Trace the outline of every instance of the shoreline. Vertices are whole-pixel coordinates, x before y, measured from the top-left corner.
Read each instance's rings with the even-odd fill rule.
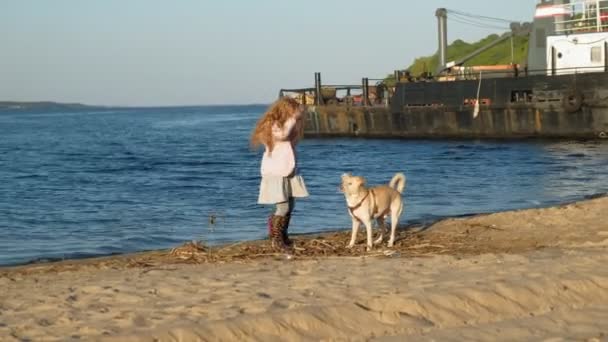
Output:
[[[188,244],[169,250],[0,268],[0,285],[5,290],[0,296],[0,339],[6,341],[85,339],[116,341],[267,340],[373,340],[377,341],[418,340],[521,340],[554,338],[599,341],[608,336],[604,321],[608,314],[608,270],[604,266],[608,260],[608,222],[604,214],[608,208],[608,196],[602,195],[591,199],[538,209],[527,209],[444,219],[419,229],[400,230],[395,249],[379,247],[366,254],[364,234],[360,234],[356,248],[351,250],[344,248],[349,238],[349,231],[294,237],[299,248],[293,261],[270,251],[265,241],[247,242],[214,248]]]
[[[128,259],[139,260],[149,257],[153,259],[165,255],[170,254],[172,250],[183,248],[183,250],[191,250],[195,253],[204,250],[212,253],[230,246],[259,246],[265,244],[268,240],[247,240],[210,246],[202,245],[194,246],[193,243],[199,243],[195,240],[186,241],[181,245],[170,248],[147,250],[77,258],[40,260],[35,260],[14,264],[0,265],[0,277],[6,271],[29,268],[41,268],[57,266],[75,267],[79,265],[102,264],[107,261]],[[496,214],[507,213],[567,206],[573,204],[600,198],[608,197],[608,193],[598,193],[584,196],[580,199],[558,203],[530,207],[521,209],[507,210],[483,213],[469,213],[460,215],[441,217],[430,220],[419,220],[398,227],[397,240],[403,239],[411,235],[424,231],[446,220],[457,220]],[[335,230],[289,235],[300,242],[312,239],[328,237],[334,239],[341,235],[350,234],[350,229],[339,229]],[[272,256],[277,254],[264,249],[262,253]],[[353,250],[361,252],[359,248]],[[366,230],[362,227],[362,231]]]

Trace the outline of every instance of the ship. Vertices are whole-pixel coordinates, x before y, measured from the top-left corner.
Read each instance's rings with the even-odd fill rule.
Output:
[[[309,108],[305,126],[305,135],[311,137],[418,138],[533,138],[608,139],[608,1],[588,0],[571,1],[563,0],[538,0],[533,20],[526,23],[511,23],[510,31],[488,45],[468,55],[452,61],[447,61],[447,17],[450,12],[442,7],[436,11],[437,22],[439,66],[435,73],[414,77],[406,71],[395,71],[394,84],[389,85],[381,80],[374,84],[366,77],[357,85],[323,85],[320,73],[314,73],[314,87],[279,90],[279,96],[295,97]],[[478,54],[515,35],[529,35],[527,62],[520,64],[473,66],[465,66],[466,62]]]

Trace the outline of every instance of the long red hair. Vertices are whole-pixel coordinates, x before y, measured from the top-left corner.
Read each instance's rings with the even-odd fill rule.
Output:
[[[295,99],[287,97],[282,97],[273,103],[258,121],[251,135],[250,142],[251,147],[255,149],[262,145],[266,146],[270,153],[273,151],[274,145],[272,134],[272,127],[275,123],[282,128],[286,120],[293,116],[296,112],[304,110],[304,106],[297,102]],[[293,144],[303,137],[304,126],[302,121],[302,116],[299,117],[289,137]]]

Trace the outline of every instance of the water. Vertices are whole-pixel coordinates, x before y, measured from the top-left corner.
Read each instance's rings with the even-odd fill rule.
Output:
[[[248,147],[249,132],[264,108],[259,106],[131,109],[50,113],[0,113],[0,265],[111,254],[172,247],[189,240],[200,239],[212,244],[263,238],[266,232],[265,221],[270,208],[257,205],[260,152],[254,153]],[[370,184],[386,183],[397,170],[407,175],[406,208],[402,223],[420,222],[446,216],[550,205],[608,191],[608,143],[597,142],[531,141],[509,142],[487,141],[364,140],[346,139],[317,140],[309,139],[299,145],[300,168],[312,197],[297,202],[291,231],[301,233],[350,228],[350,223],[343,197],[337,190],[341,174],[347,171],[366,176]]]

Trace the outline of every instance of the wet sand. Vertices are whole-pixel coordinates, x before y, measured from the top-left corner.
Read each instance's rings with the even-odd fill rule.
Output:
[[[129,255],[0,269],[0,341],[47,341],[84,340],[122,341],[313,340],[432,341],[492,340],[601,341],[608,339],[608,233],[608,196],[566,205],[442,220],[428,227],[415,227],[401,231],[395,249],[380,247],[366,254],[363,233],[355,250],[344,249],[349,231],[297,238],[298,251],[292,261],[271,252],[263,241],[211,249],[189,244],[170,251],[159,251]]]

